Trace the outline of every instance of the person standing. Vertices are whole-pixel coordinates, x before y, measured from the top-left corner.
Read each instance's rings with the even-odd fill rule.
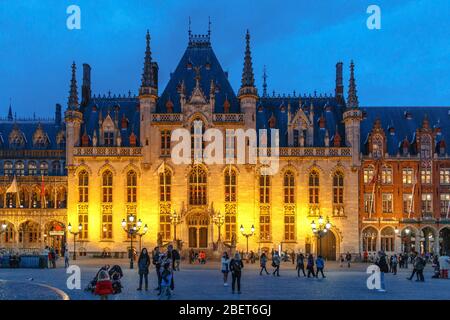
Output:
[[[279,251],[275,251],[273,256],[272,259],[272,265],[274,269],[273,273],[273,276],[280,276],[279,272],[281,260],[279,255],[278,252]]]
[[[161,292],[161,254],[159,248],[160,247],[155,247],[153,252],[152,263],[155,267],[156,273],[157,274],[158,286],[154,289],[159,291],[159,295]]]
[[[223,276],[224,286],[228,286],[227,280],[229,271],[230,269],[230,260],[227,252],[225,251],[221,259],[221,270],[223,274]]]
[[[323,272],[324,267],[325,263],[325,262],[321,255],[320,254],[316,260],[316,278],[318,278],[320,272],[322,276],[322,278],[325,278],[325,276]]]
[[[298,276],[299,278],[300,276],[300,271],[302,271],[304,277],[306,277],[304,262],[305,258],[302,252],[298,253],[300,254],[297,254],[296,264],[296,268]]]
[[[393,274],[396,275],[397,273],[397,271],[398,259],[396,254],[394,254],[391,258],[391,269]]]
[[[413,263],[413,270],[411,276],[406,279],[411,280],[412,280],[412,279],[416,273],[416,279],[420,279],[418,277],[417,270],[415,266],[415,263]],[[417,254],[414,250],[412,253],[413,258],[414,257],[418,255]],[[407,259],[406,260],[407,262]]]
[[[313,278],[314,276],[315,278],[314,267],[314,258],[312,254],[310,254],[308,255],[307,264],[307,268],[308,272],[307,276],[309,279],[312,273]]]
[[[172,297],[171,288],[173,282],[172,280],[173,274],[170,267],[170,261],[166,259],[163,265],[161,273],[161,290],[159,295],[159,299],[161,300],[166,299],[164,300],[168,300]]]
[[[449,256],[445,253],[443,253],[441,257],[440,256],[438,260],[440,271],[440,278],[443,279],[448,279],[448,271],[450,268],[450,260]]]
[[[236,293],[235,292],[236,286],[237,284],[237,293],[241,295],[241,282],[242,268],[244,267],[240,254],[236,252],[233,259],[231,259],[230,264],[230,270],[232,274],[232,294]]]
[[[180,265],[181,257],[179,251],[177,249],[173,249],[172,254],[174,262],[173,270],[176,271],[180,271]]]
[[[268,260],[265,252],[263,252],[260,258],[260,265],[261,269],[260,271],[260,275],[262,275],[262,272],[265,271],[267,276],[268,274],[269,276],[269,273],[266,268],[267,260]]]
[[[342,269],[344,262],[344,257],[341,253],[339,260],[340,260],[340,266]]]
[[[145,281],[145,291],[148,291],[148,277],[150,262],[150,257],[146,248],[143,248],[139,256],[138,261],[138,266],[139,282],[139,286],[137,290],[140,291],[142,290],[142,286],[143,278]]]
[[[349,269],[351,266],[351,259],[352,257],[350,253],[348,251],[345,258],[346,259],[348,267]]]
[[[416,281],[419,282],[424,282],[424,278],[423,271],[425,267],[426,261],[421,255],[417,255],[414,261],[414,268],[415,268],[417,273],[417,277]]]
[[[379,267],[380,271],[380,288],[377,290],[380,292],[386,292],[384,279],[384,275],[387,271],[388,273],[388,266],[386,258],[386,256],[383,251],[379,251],[378,254],[378,258],[376,264]]]
[[[295,257],[296,259],[296,255],[294,250],[292,250],[291,255],[292,262],[293,266],[296,262],[295,259],[296,261]]]

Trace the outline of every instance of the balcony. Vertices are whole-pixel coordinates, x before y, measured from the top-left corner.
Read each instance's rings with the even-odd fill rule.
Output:
[[[350,157],[352,156],[351,152],[351,148],[344,147],[338,148],[316,147],[318,148],[310,147],[279,147],[279,156],[282,157],[327,157],[325,158],[334,157]],[[258,148],[262,151],[266,152],[269,157],[271,154],[271,148],[270,147],[266,148]]]
[[[142,156],[142,147],[75,147],[74,150],[74,156],[101,157],[138,157]]]
[[[223,114],[213,114],[213,122],[222,123],[236,123],[243,124],[244,122],[244,115],[242,114],[232,114],[227,113]]]
[[[159,114],[152,114],[152,118],[151,121],[155,123],[178,123],[182,121],[183,119],[183,115],[178,113],[163,113]]]

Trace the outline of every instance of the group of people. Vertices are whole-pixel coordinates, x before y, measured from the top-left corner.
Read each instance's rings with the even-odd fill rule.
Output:
[[[55,248],[47,246],[46,245],[43,251],[43,256],[46,256],[48,259],[48,267],[51,268],[56,268],[56,262],[58,258],[58,255],[55,249]]]
[[[194,264],[197,260],[199,263],[200,264],[206,264],[206,252],[202,250],[199,252],[195,252],[192,248],[189,252],[189,262],[190,264]]]

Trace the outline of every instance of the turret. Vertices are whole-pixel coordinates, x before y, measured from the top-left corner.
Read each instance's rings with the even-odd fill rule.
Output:
[[[80,142],[80,127],[83,120],[82,114],[79,110],[77,87],[76,76],[76,66],[74,61],[72,67],[72,75],[70,84],[70,88],[68,102],[68,107],[65,113],[66,131],[66,161],[69,171],[73,166],[73,148],[79,146]]]
[[[250,46],[250,35],[247,29],[246,40],[246,45],[243,70],[241,83],[241,87],[239,91],[238,97],[240,101],[241,111],[244,115],[244,120],[246,129],[251,128],[255,129],[256,127],[255,115],[256,109],[256,104],[258,97],[257,88],[256,90],[255,83],[252,62]]]
[[[351,147],[352,151],[352,166],[360,166],[360,123],[362,119],[362,113],[359,108],[359,104],[358,99],[356,88],[356,83],[354,75],[354,64],[351,60],[350,69],[350,75],[348,95],[347,101],[347,105],[344,113],[343,118],[345,125],[346,146]]]
[[[143,148],[143,153],[144,157],[143,161],[144,167],[148,168],[150,164],[151,151],[150,147],[151,143],[150,139],[151,135],[150,131],[151,119],[151,114],[156,111],[156,103],[158,95],[156,82],[157,78],[153,72],[157,72],[157,65],[152,62],[150,46],[150,36],[149,31],[147,31],[146,40],[146,47],[143,70],[141,86],[139,90],[140,114],[140,143]]]

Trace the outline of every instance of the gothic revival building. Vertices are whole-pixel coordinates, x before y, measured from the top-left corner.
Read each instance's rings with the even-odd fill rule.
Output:
[[[420,245],[420,232],[430,230],[437,240],[441,231],[448,240],[447,229],[442,229],[442,206],[447,206],[448,157],[445,152],[444,131],[429,122],[448,121],[448,108],[427,108],[430,118],[419,125],[418,118],[425,108],[410,110],[399,118],[397,108],[359,108],[353,61],[350,65],[348,96],[344,98],[343,63],[336,63],[336,85],[333,94],[269,94],[265,75],[261,93],[256,88],[251,56],[250,33],[246,33],[241,87],[235,93],[212,48],[210,35],[193,35],[190,31],[187,47],[165,88],[160,90],[158,80],[158,64],[152,56],[149,36],[147,32],[142,80],[138,95],[91,95],[91,66],[84,64],[80,103],[76,78],[76,67],[73,63],[68,106],[62,123],[59,108],[54,123],[22,122],[11,119],[0,123],[0,151],[9,154],[0,161],[4,170],[0,192],[3,197],[1,216],[8,226],[2,241],[7,242],[11,234],[21,234],[23,220],[35,223],[35,233],[27,233],[26,239],[36,239],[35,247],[43,246],[50,235],[45,223],[54,219],[64,232],[68,224],[81,227],[77,248],[86,253],[123,253],[130,249],[130,239],[123,227],[141,221],[149,227],[142,239],[145,246],[164,245],[176,240],[184,251],[191,248],[211,251],[217,248],[218,240],[230,247],[236,244],[238,250],[296,249],[305,252],[320,252],[330,260],[345,252],[358,253],[364,250],[388,249],[385,234],[401,230],[415,236],[416,248]],[[171,157],[174,146],[171,134],[180,127],[192,133],[190,146],[200,145],[205,154],[210,142],[206,138],[209,129],[214,129],[234,142],[233,148],[224,143],[224,153],[234,155],[245,149],[247,159],[252,148],[252,130],[279,129],[279,169],[275,175],[266,175],[264,162],[212,164],[194,161],[179,164]],[[5,192],[15,173],[20,187],[31,178],[38,187],[44,174],[43,192],[29,194],[19,201],[12,199],[14,194]],[[432,167],[429,185],[417,183],[402,186],[399,179],[402,168],[421,169],[425,164]],[[414,210],[405,217],[399,197],[402,192],[410,192],[414,184]],[[391,184],[373,183],[373,177],[380,175],[384,166],[391,167]],[[395,235],[390,238],[395,249],[411,249],[411,242],[401,241]],[[229,128],[247,133],[247,139],[240,145],[237,137],[226,135]],[[331,227],[321,238],[311,228],[320,222]],[[433,206],[420,210],[421,199],[431,194]],[[42,171],[42,162],[50,165],[59,161],[59,170]],[[383,212],[387,195],[391,197],[391,213]],[[10,150],[10,145],[17,142],[23,144],[20,150]],[[433,188],[440,178],[444,183],[437,193]],[[35,178],[21,177],[20,162],[26,173]],[[424,248],[438,250],[436,239],[434,247],[425,242]],[[64,193],[52,192],[67,187],[67,203]],[[48,204],[39,204],[44,195]],[[194,123],[200,124],[200,130],[194,130]],[[33,161],[38,168],[30,172]],[[263,144],[258,138],[258,151]],[[68,209],[58,209],[66,204]],[[247,239],[242,233],[251,234]]]

